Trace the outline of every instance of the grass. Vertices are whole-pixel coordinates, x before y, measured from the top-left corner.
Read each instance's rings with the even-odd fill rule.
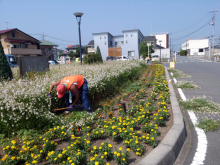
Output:
[[[168,69],[168,72],[173,73],[173,76],[170,77],[179,78],[191,78],[191,76],[183,73],[184,72],[174,69]]]
[[[218,130],[220,122],[220,121],[216,121],[211,119],[203,119],[203,120],[199,122],[196,126],[204,130],[205,132],[210,131],[214,131]]]
[[[195,89],[199,88],[195,83],[194,85],[192,81],[178,81],[175,85],[176,88],[189,89]]]
[[[220,112],[220,104],[218,104],[206,99],[206,97],[196,97],[198,98],[194,98],[187,101],[181,101],[179,102],[182,107],[186,110],[191,110],[199,112],[210,113],[215,113],[219,114]]]

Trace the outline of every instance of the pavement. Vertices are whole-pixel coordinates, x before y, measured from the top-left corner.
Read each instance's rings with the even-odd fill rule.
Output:
[[[191,138],[188,142],[188,144],[184,144],[183,148],[186,147],[183,155],[180,151],[179,157],[184,157],[185,153],[185,159],[183,164],[186,165],[192,164],[193,165],[203,164],[212,165],[219,165],[220,163],[219,158],[220,154],[220,129],[214,132],[209,132],[205,133],[198,129],[195,125],[195,120],[197,123],[204,118],[209,118],[215,120],[220,120],[220,116],[218,112],[217,114],[212,113],[208,113],[194,112],[195,115],[193,120],[189,115],[189,112],[181,111],[185,113],[184,117],[185,123],[188,123],[188,128],[186,127],[187,132],[188,136],[190,133]],[[212,101],[220,104],[220,76],[219,71],[220,67],[220,63],[213,60],[213,61],[203,56],[204,57],[194,56],[184,57],[178,56],[175,65],[175,69],[182,71],[184,73],[193,76],[190,78],[177,78],[177,81],[185,80],[186,81],[192,81],[200,87],[199,89],[182,90],[187,100],[191,98],[196,97],[206,96],[206,98]],[[199,151],[204,151],[199,156],[198,155]],[[169,67],[169,64],[165,64],[163,65]],[[202,133],[202,143],[200,142],[201,138]],[[186,142],[188,138],[187,137]]]

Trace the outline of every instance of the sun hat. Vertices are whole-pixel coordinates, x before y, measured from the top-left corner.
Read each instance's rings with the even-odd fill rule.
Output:
[[[65,92],[65,85],[61,84],[59,84],[56,89],[58,93],[58,98],[62,98],[64,96]]]

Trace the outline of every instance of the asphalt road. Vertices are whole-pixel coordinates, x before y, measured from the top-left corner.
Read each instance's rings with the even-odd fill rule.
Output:
[[[183,92],[187,99],[195,97],[203,96],[205,95],[208,99],[220,104],[220,62],[214,62],[199,58],[191,57],[185,57],[177,56],[177,61],[175,64],[175,69],[182,71],[186,74],[190,75],[193,77],[183,79],[177,78],[177,81],[184,80],[188,81],[192,81],[200,87],[200,89],[195,89],[185,90],[183,88]],[[206,132],[207,142],[207,150],[204,163],[206,165],[220,165],[220,129],[215,132]],[[197,145],[198,139],[197,134],[194,127],[192,127],[191,132],[192,140],[187,157],[186,157],[184,165],[192,164],[193,158],[195,154],[198,144]],[[200,120],[205,117],[206,117],[216,120],[220,120],[220,115],[213,114],[195,113],[198,120]],[[163,65],[169,68],[169,64],[165,64]]]

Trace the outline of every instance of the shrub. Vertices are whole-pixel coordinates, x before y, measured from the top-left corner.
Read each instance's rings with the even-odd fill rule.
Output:
[[[187,54],[187,50],[181,50],[180,52],[180,56],[186,56]]]

